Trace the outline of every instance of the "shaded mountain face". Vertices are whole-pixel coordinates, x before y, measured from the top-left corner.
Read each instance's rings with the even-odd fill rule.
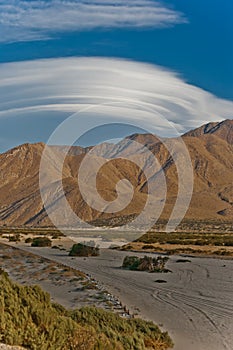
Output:
[[[148,184],[143,170],[146,166],[150,173],[150,179],[156,200],[161,201],[159,189],[161,185],[158,179],[159,170],[154,171],[148,158],[144,156],[143,148],[140,155],[136,152],[132,140],[146,145],[156,157],[165,174],[167,186],[167,194],[164,209],[160,218],[165,220],[169,218],[177,197],[178,187],[178,179],[176,165],[166,147],[154,135],[141,135],[135,134],[114,145],[105,143],[99,146],[94,158],[100,166],[97,178],[97,190],[101,197],[106,201],[112,202],[117,198],[116,185],[120,179],[128,179],[133,186],[134,192],[132,201],[122,210],[116,213],[103,213],[87,205],[82,196],[79,189],[78,178],[79,168],[82,161],[91,148],[72,147],[68,153],[63,164],[62,183],[64,192],[67,200],[74,212],[85,221],[99,224],[108,222],[120,224],[138,215],[144,208],[147,198]],[[185,217],[188,220],[210,220],[233,221],[233,120],[227,120],[220,123],[210,123],[187,133],[182,137],[188,149],[192,161],[194,177],[194,190],[190,205]],[[39,142],[38,144],[24,144],[0,155],[0,225],[18,226],[22,225],[37,226],[52,226],[42,203],[39,186],[39,170],[41,158],[45,145]],[[66,147],[52,146],[48,158],[47,172],[53,180],[49,185],[55,195],[50,210],[56,211],[61,202],[63,194],[62,189],[58,181],[60,174],[53,161],[62,162]],[[60,225],[65,221],[65,211],[63,216],[59,215]],[[139,158],[143,167],[136,165],[133,161]],[[109,160],[103,165],[103,156]],[[91,172],[86,174],[86,179],[92,176]],[[121,159],[115,159],[120,153]],[[130,156],[131,160],[123,159]],[[169,138],[166,142],[173,142]],[[70,227],[74,223],[70,222]]]

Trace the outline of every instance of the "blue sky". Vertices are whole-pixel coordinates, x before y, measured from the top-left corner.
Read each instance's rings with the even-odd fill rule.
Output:
[[[233,99],[233,23],[232,19],[233,13],[233,2],[229,0],[189,0],[163,1],[168,7],[183,13],[188,23],[174,25],[170,24],[167,28],[128,28],[96,28],[92,30],[88,28],[84,30],[64,33],[60,32],[52,34],[52,39],[48,40],[8,43],[0,43],[0,62],[4,62],[44,58],[74,56],[101,56],[120,57],[158,64],[178,71],[190,82],[207,90],[221,97]],[[7,1],[1,1],[0,4]]]
[[[42,58],[53,59],[64,57],[110,57],[124,59],[153,64],[176,74],[187,83],[211,93],[219,98],[233,101],[233,42],[232,38],[233,30],[233,2],[229,0],[165,0],[161,1],[147,0],[66,0],[35,1],[23,0],[0,0],[0,69],[10,72],[9,66],[3,66],[3,63],[37,60]],[[18,116],[9,117],[2,112],[1,123],[4,133],[0,141],[0,148],[3,149],[25,141],[43,141],[69,111],[67,109],[62,117],[57,110],[57,119],[53,115],[52,119],[41,112],[40,119],[46,127],[37,134],[39,122],[35,119],[29,124],[30,115],[25,116],[31,137],[26,137],[26,132],[23,126],[18,135],[8,143],[5,142],[10,126],[16,119],[20,123]],[[187,122],[186,129],[193,127],[202,122],[199,118],[197,123]],[[219,110],[219,119],[225,117],[224,110],[222,114]],[[0,109],[4,113],[4,107],[0,105]],[[233,116],[229,113],[225,113],[229,117]],[[6,87],[2,87],[6,92]],[[197,114],[201,111],[197,109]]]

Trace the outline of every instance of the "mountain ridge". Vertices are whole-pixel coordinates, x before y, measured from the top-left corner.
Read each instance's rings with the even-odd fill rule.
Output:
[[[147,194],[147,183],[143,171],[129,161],[122,159],[114,159],[120,151],[127,156],[138,158],[129,140],[145,143],[150,150],[157,158],[166,176],[168,192],[165,207],[161,216],[162,220],[167,220],[175,203],[178,187],[177,171],[174,162],[165,146],[154,135],[134,134],[124,139],[116,145],[110,144],[98,145],[100,153],[95,156],[101,161],[101,154],[108,156],[109,161],[106,165],[102,166],[98,175],[98,191],[105,200],[112,201],[116,198],[116,185],[119,180],[126,178],[133,184],[134,190],[133,201],[122,211],[116,214],[105,214],[97,211],[86,204],[80,193],[77,181],[78,169],[85,155],[92,147],[84,148],[77,146],[73,146],[66,157],[63,168],[63,186],[66,197],[71,207],[79,217],[89,222],[113,219],[115,216],[119,220],[124,217],[133,217],[138,215],[145,205]],[[233,120],[228,120],[218,123],[209,123],[187,133],[182,136],[191,156],[194,172],[194,190],[191,202],[185,218],[189,220],[208,220],[231,221],[233,217]],[[39,185],[39,169],[41,157],[45,144],[40,142],[35,144],[26,143],[0,154],[0,173],[1,181],[0,188],[1,192],[0,201],[0,225],[17,226],[23,225],[36,226],[52,226],[41,201]],[[51,146],[51,158],[62,159],[67,146]],[[53,203],[55,209],[59,202],[61,191],[55,180],[52,185],[54,190],[57,194],[57,203]],[[56,168],[52,166],[52,159],[48,163],[48,170],[53,175],[54,179],[58,177]],[[160,189],[154,173],[152,180],[155,191]],[[151,166],[147,163],[145,158],[143,166]],[[61,216],[61,225],[64,220]]]

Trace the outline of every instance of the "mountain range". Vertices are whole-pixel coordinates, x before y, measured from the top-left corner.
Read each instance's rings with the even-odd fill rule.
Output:
[[[134,193],[132,201],[125,209],[115,213],[102,213],[90,207],[84,200],[79,190],[78,183],[78,173],[80,165],[85,156],[92,147],[84,148],[77,146],[71,146],[63,166],[63,187],[66,198],[74,212],[85,221],[99,224],[109,222],[118,224],[131,219],[141,212],[146,202],[147,194],[147,182],[142,169],[132,162],[124,159],[115,159],[119,153],[132,158],[137,157],[132,146],[132,140],[147,146],[150,151],[156,156],[165,174],[167,186],[167,194],[165,206],[159,219],[168,220],[177,197],[178,181],[176,165],[165,145],[155,135],[141,134],[134,134],[124,139],[117,144],[104,143],[98,146],[100,153],[95,154],[96,160],[101,164],[101,156],[106,158],[110,161],[101,167],[97,177],[97,188],[100,195],[107,201],[116,200],[116,185],[119,179],[128,179],[134,187]],[[186,133],[182,137],[191,157],[194,177],[194,188],[191,202],[185,217],[186,220],[209,221],[207,220],[226,221],[233,221],[233,120],[225,120],[221,122],[209,123]],[[27,225],[44,227],[53,226],[48,217],[42,203],[39,187],[39,170],[41,158],[45,146],[42,142],[35,144],[23,144],[0,155],[0,225],[15,226]],[[51,160],[48,160],[48,172],[54,176],[54,182],[51,187],[57,193],[56,200],[58,205],[62,194],[61,190],[57,185],[56,180],[58,176],[56,167],[52,166],[54,155],[56,159],[62,159],[67,146],[51,146]],[[157,181],[157,174],[151,174],[156,196],[156,189],[161,185]],[[145,157],[143,165],[150,167],[149,159]],[[59,219],[62,225],[63,219],[62,215]],[[86,174],[88,178],[92,174]]]

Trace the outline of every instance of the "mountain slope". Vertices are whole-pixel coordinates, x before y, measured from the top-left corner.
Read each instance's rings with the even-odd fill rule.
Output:
[[[166,204],[161,217],[163,219],[168,219],[176,200],[178,187],[177,172],[174,162],[165,146],[155,136],[143,135],[134,135],[123,140],[116,145],[104,144],[99,146],[99,152],[95,155],[97,162],[101,163],[103,153],[110,161],[100,168],[97,179],[97,186],[99,194],[107,201],[113,201],[116,197],[116,185],[119,180],[127,178],[132,184],[134,188],[134,196],[130,204],[124,209],[115,214],[104,214],[88,206],[85,202],[80,193],[77,180],[79,167],[88,150],[80,147],[73,147],[66,158],[63,167],[63,186],[66,197],[72,209],[85,221],[101,221],[115,217],[119,218],[133,217],[141,212],[146,202],[147,196],[147,182],[142,170],[132,162],[139,158],[130,140],[145,143],[158,160],[164,171],[167,183],[167,193]],[[233,120],[227,120],[220,123],[210,123],[184,135],[183,139],[189,151],[193,166],[194,174],[194,190],[190,206],[185,219],[204,220],[221,220],[232,221],[233,214]],[[41,156],[44,148],[44,143],[32,144],[27,144],[20,146],[0,155],[0,225],[17,226],[21,225],[40,226],[48,226],[52,225],[43,207],[39,189],[39,169]],[[51,210],[56,211],[61,202],[62,192],[58,182],[59,173],[54,163],[54,158],[58,161],[62,160],[64,152],[64,147],[52,146],[49,157],[47,170],[54,180],[50,188],[56,195],[56,201],[52,203]],[[162,199],[158,196],[160,184],[157,171],[153,173],[150,161],[141,150],[140,158],[144,166],[151,171],[151,180],[157,202]],[[120,154],[126,158],[130,156],[132,161],[124,159],[112,159]],[[63,217],[59,216],[60,224],[65,223],[65,212]],[[87,173],[87,179],[92,175]]]
[[[232,145],[233,143],[233,120],[228,119],[221,122],[215,122],[209,123],[198,128],[194,130],[192,130],[185,134],[185,136],[190,136],[197,137],[210,134],[214,135],[226,141],[230,144]]]

